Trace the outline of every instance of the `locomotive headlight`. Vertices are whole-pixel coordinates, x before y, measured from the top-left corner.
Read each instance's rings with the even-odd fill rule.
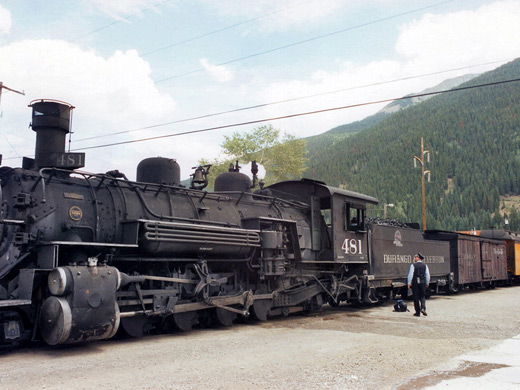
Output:
[[[48,277],[48,288],[52,295],[56,296],[60,296],[66,293],[70,288],[70,278],[67,277],[67,272],[63,267],[54,268],[50,273]]]

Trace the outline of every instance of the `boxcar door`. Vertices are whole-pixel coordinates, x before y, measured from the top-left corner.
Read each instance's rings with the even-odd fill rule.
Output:
[[[482,280],[491,280],[493,275],[493,264],[492,247],[489,242],[482,242],[481,244],[482,262],[481,267],[482,265]]]

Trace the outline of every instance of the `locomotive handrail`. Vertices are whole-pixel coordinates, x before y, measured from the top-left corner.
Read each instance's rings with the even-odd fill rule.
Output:
[[[39,172],[40,176],[35,182],[32,188],[31,189],[31,193],[32,191],[33,193],[37,186],[40,181],[42,182],[42,203],[45,203],[46,201],[46,187],[45,182],[43,179],[43,170],[42,168]]]
[[[160,221],[144,219],[138,219],[131,222],[141,222],[149,225],[152,224],[168,226],[173,226],[192,227],[190,228],[199,227],[205,228],[221,231],[223,230],[233,232],[250,232],[259,233],[261,230],[253,229],[244,229],[240,227],[224,226],[212,226],[212,221],[189,219],[184,217],[184,221],[195,222],[197,223],[184,223],[176,222]],[[288,221],[284,220],[272,219],[278,221]]]
[[[96,191],[93,187],[91,182],[83,175],[83,176],[87,182],[90,190],[95,210],[95,229],[93,229],[94,233],[94,240],[98,239],[97,238],[100,227],[99,224],[99,215],[100,215],[98,206],[99,207],[96,195]]]
[[[59,171],[68,174],[66,175],[75,174],[83,176],[95,192],[99,189],[102,183],[107,179],[119,184],[121,182],[125,183],[134,190],[144,190],[140,187],[145,186],[145,190],[149,187],[155,187],[168,189],[189,194],[201,193],[202,195],[200,201],[207,197],[217,199],[221,199],[230,200],[230,197],[221,194],[215,193],[177,186],[153,183],[141,183],[128,180],[126,177],[122,178],[112,176],[106,173],[94,173],[75,170],[72,172],[69,170],[54,168],[42,168],[40,171],[40,176],[43,177],[42,173],[46,170],[52,170],[53,174]],[[298,208],[305,208],[309,207],[306,203],[299,201],[294,201],[276,197],[259,194],[252,194],[257,198],[264,198],[265,201],[268,201],[272,204],[279,203]],[[100,182],[95,190],[89,180],[93,178],[99,178]],[[237,193],[242,195],[243,191],[232,191],[229,194]],[[164,218],[169,218],[169,216],[161,216]],[[52,174],[49,179],[49,180],[53,178]],[[156,217],[161,217],[155,214]],[[35,183],[36,188],[37,183]]]
[[[44,171],[51,171],[47,179],[48,181],[47,185],[51,181],[58,171],[67,173],[70,178],[71,171],[62,169],[44,167],[39,170],[40,177],[33,186],[32,191],[33,191],[41,180],[42,187],[42,203],[46,203],[46,184],[44,178]],[[87,174],[80,171],[74,171],[73,173],[77,174],[83,177],[88,184],[92,197],[95,210],[95,229],[92,229],[94,236],[94,240],[96,240],[98,235],[99,227],[99,212],[97,199],[96,195],[96,191],[93,187],[91,181],[87,178]]]
[[[120,244],[116,243],[98,242],[71,241],[43,241],[39,243],[42,245],[63,245],[76,246],[74,245],[81,246],[103,246],[107,247],[128,248],[136,248],[140,245],[136,244]]]
[[[42,168],[40,171],[40,176],[42,171],[47,170],[51,170],[55,172],[63,172],[68,175],[75,174],[82,176],[87,180],[91,180],[93,178],[101,178],[100,185],[107,179],[116,182],[122,182],[127,184],[133,188],[139,188],[143,185],[146,189],[149,187],[161,187],[167,189],[185,193],[188,194],[194,194],[196,193],[201,194],[201,201],[206,197],[213,198],[217,200],[223,199],[226,200],[230,200],[230,197],[221,194],[189,188],[179,186],[154,183],[145,183],[128,180],[127,178],[120,178],[112,176],[106,173],[95,173],[76,170],[72,171],[53,167],[54,168]],[[277,201],[296,207],[304,208],[309,206],[304,203],[297,201],[291,201],[280,198],[276,198]],[[252,194],[256,197],[265,198],[270,200],[274,197],[258,194]],[[237,191],[237,193],[241,193],[242,191]],[[53,177],[49,177],[50,180]],[[98,187],[96,191],[100,188]]]
[[[14,220],[4,219],[0,219],[0,224],[13,225],[21,225],[25,224],[25,221],[23,220]]]
[[[155,212],[150,208],[143,195],[140,188],[134,187],[135,191],[137,195],[142,203],[146,211],[156,218],[163,219],[183,221],[190,222],[200,221],[203,223],[208,224],[229,226],[230,224],[226,222],[211,221],[191,219],[165,215],[160,215]],[[237,226],[239,225],[234,225]]]
[[[120,178],[101,173],[93,173],[78,171],[73,172],[85,176],[89,181],[91,177],[92,178],[101,178],[102,181],[106,180],[107,178],[115,182],[122,182],[127,184],[130,186],[142,186],[146,189],[149,187],[155,187],[164,188],[181,192],[190,193],[199,192],[197,193],[208,194],[207,191],[202,191],[194,189],[186,189],[188,188],[173,185],[169,185],[161,183],[146,183],[134,181],[131,181],[126,178]]]
[[[184,193],[185,196],[188,200],[192,207],[197,219],[200,219],[200,216],[199,207],[197,207],[192,196],[190,196],[186,193]],[[203,204],[202,202],[205,197],[204,194],[203,196],[199,201],[199,203]],[[171,197],[170,200],[170,207],[172,207],[171,202]],[[207,192],[206,193],[207,195]]]
[[[160,219],[169,219],[172,217],[170,216],[163,216],[158,214],[152,210],[151,209],[148,204],[144,198],[143,194],[141,193],[141,189],[137,187],[134,188],[135,192],[142,203],[146,211],[152,215],[153,216]]]
[[[285,204],[292,207],[303,209],[309,208],[309,205],[303,202],[290,200],[285,199],[270,195],[257,194],[253,193],[252,194],[256,199],[261,198],[265,201],[271,203],[271,205],[277,202],[280,203]],[[246,191],[228,191],[227,194],[240,194],[242,198]],[[237,204],[238,204],[241,199],[237,200]]]

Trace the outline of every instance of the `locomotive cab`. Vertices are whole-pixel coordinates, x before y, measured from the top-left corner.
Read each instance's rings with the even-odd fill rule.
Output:
[[[269,187],[275,196],[291,200],[296,200],[310,205],[311,233],[311,248],[315,256],[313,261],[322,262],[345,263],[368,263],[368,247],[365,226],[366,205],[379,203],[375,198],[354,192],[328,186],[322,182],[306,179],[300,181],[287,181],[275,184]]]

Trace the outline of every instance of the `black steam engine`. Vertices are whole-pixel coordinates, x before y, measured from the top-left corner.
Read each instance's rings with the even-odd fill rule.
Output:
[[[64,148],[72,106],[59,101],[41,100],[32,103],[32,128],[37,134],[35,159],[24,158],[22,168],[0,167],[0,344],[14,344],[26,340],[42,340],[51,345],[111,338],[119,329],[135,337],[155,331],[188,330],[197,324],[230,326],[238,316],[252,316],[258,320],[299,311],[312,311],[327,302],[334,306],[341,302],[370,303],[389,297],[403,287],[413,252],[420,250],[431,260],[432,288],[439,289],[453,285],[453,273],[450,268],[448,242],[426,241],[417,229],[366,225],[366,204],[377,204],[377,200],[368,196],[328,186],[321,182],[309,180],[287,181],[256,190],[249,177],[239,172],[238,165],[216,178],[214,192],[204,191],[208,167],[200,167],[194,172],[191,189],[180,185],[180,169],[175,160],[157,157],[143,160],[137,167],[137,181],[131,181],[118,171],[96,174],[81,172],[86,156],[82,153],[65,153]]]

